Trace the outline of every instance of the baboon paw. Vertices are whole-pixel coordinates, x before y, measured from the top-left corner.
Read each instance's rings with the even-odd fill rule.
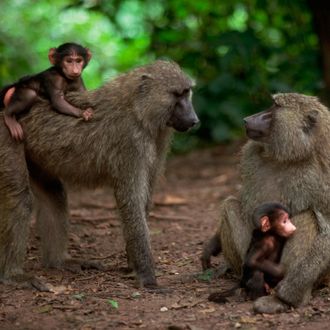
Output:
[[[273,295],[271,296],[264,296],[259,298],[255,301],[253,305],[253,309],[255,313],[262,313],[271,314],[282,313],[288,310],[289,308],[290,307],[275,296]]]
[[[9,278],[3,279],[1,281],[2,283],[16,286],[18,288],[24,288],[35,289],[42,292],[49,292],[50,288],[42,281],[38,278],[32,275],[26,274],[18,274],[20,275],[15,275]]]

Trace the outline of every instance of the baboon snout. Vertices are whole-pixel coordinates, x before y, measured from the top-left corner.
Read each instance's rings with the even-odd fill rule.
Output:
[[[194,112],[193,117],[192,119],[191,117],[190,123],[190,127],[188,128],[191,128],[198,125],[200,122],[200,121],[196,114]]]
[[[269,110],[268,110],[246,117],[243,119],[245,126],[247,136],[252,139],[259,139],[261,138],[269,135],[272,118],[272,112]]]
[[[189,117],[188,115],[183,122],[182,128],[184,128],[183,131],[185,131],[195,126],[200,122],[198,117],[197,116],[195,112],[191,112]]]
[[[200,123],[199,119],[196,114],[194,110],[187,112],[183,113],[175,112],[167,123],[167,126],[173,127],[176,131],[185,132]]]

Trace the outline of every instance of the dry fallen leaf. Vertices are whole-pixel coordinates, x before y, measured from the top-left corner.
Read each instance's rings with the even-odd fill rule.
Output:
[[[51,292],[52,292],[56,295],[58,294],[67,293],[71,291],[72,290],[68,287],[62,285],[58,286],[54,286],[50,284],[48,284],[50,291]]]
[[[155,205],[162,206],[168,206],[179,205],[183,205],[187,204],[187,200],[181,197],[176,196],[172,195],[164,195],[166,196],[160,199],[156,200],[155,201]]]

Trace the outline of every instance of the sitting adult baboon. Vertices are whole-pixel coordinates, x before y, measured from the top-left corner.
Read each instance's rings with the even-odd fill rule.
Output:
[[[22,267],[26,251],[29,221],[33,204],[32,199],[34,194],[37,201],[37,223],[42,246],[42,259],[45,266],[62,268],[69,267],[77,262],[67,257],[67,232],[68,212],[66,190],[63,183],[91,187],[112,184],[121,218],[129,265],[135,272],[140,284],[146,287],[157,286],[147,224],[148,207],[156,177],[162,169],[173,128],[179,131],[186,131],[198,122],[191,101],[192,80],[183,73],[177,64],[167,61],[156,61],[155,63],[138,68],[120,76],[94,91],[71,95],[70,101],[77,106],[88,104],[95,109],[95,116],[88,122],[57,114],[53,111],[44,111],[50,105],[45,102],[36,104],[27,116],[20,120],[26,136],[23,144],[18,144],[10,138],[8,131],[0,122],[0,279],[27,283],[41,289],[45,288],[35,277],[25,274]]]
[[[297,228],[295,235],[289,239],[284,249],[282,261],[286,267],[286,275],[276,288],[276,297],[271,296],[260,298],[255,302],[255,310],[261,312],[273,312],[284,310],[286,306],[283,302],[289,305],[297,306],[308,301],[313,286],[330,266],[330,111],[319,102],[317,98],[293,93],[273,95],[274,104],[270,109],[249,117],[245,118],[246,131],[250,139],[242,149],[240,168],[242,180],[242,188],[238,198],[230,197],[223,202],[220,209],[220,221],[218,231],[205,246],[202,258],[203,268],[210,266],[210,257],[222,251],[226,259],[235,271],[239,273],[252,234],[252,212],[260,204],[271,201],[277,201],[286,205],[294,216],[292,220]]]

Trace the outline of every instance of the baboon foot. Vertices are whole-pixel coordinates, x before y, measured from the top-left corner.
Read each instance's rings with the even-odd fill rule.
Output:
[[[26,274],[18,274],[5,279],[1,279],[2,284],[7,284],[16,286],[18,288],[32,288],[42,292],[49,292],[50,288],[42,281],[36,277],[32,275]]]
[[[152,273],[147,275],[146,274],[142,275],[136,274],[137,280],[137,284],[140,288],[144,288],[145,290],[149,292],[156,293],[164,294],[172,292],[172,290],[167,288],[162,287],[157,284],[156,278]]]
[[[287,311],[289,308],[289,306],[280,300],[275,296],[274,295],[270,295],[268,296],[264,296],[259,298],[255,301],[253,305],[253,309],[255,313],[261,313],[272,314],[281,313]]]
[[[104,271],[105,269],[104,265],[98,261],[94,261],[90,260],[86,261],[78,259],[68,259],[64,261],[64,263],[59,268],[67,270],[73,273],[79,273],[85,270],[87,270],[91,269]]]
[[[307,304],[309,301],[311,297],[311,287],[309,290],[308,288],[298,289],[289,281],[282,281],[277,285],[276,290],[276,295],[283,301],[289,305],[296,307]]]

